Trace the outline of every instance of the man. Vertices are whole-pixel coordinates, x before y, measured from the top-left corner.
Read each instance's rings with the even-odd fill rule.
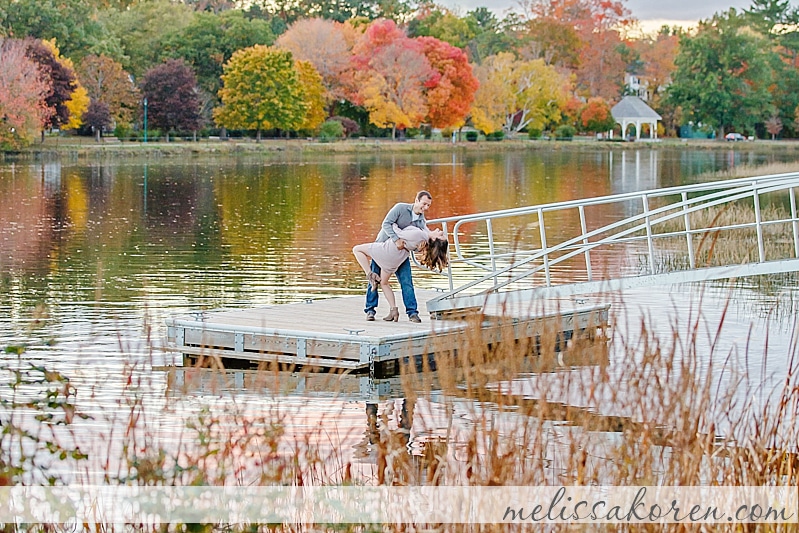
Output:
[[[424,215],[432,203],[432,197],[429,192],[424,190],[418,192],[414,203],[397,203],[388,213],[383,221],[381,229],[375,242],[383,242],[391,238],[395,243],[399,238],[393,230],[393,224],[397,224],[401,229],[412,225],[422,229],[427,229],[426,219]],[[410,258],[408,258],[400,265],[395,274],[400,284],[403,302],[410,321],[421,324],[412,280]],[[379,298],[378,291],[367,287],[365,312],[367,321],[374,321]],[[379,275],[380,267],[372,260],[370,269]]]

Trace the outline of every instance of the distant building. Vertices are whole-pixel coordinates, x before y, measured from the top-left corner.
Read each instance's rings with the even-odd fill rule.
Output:
[[[610,110],[614,119],[621,127],[622,137],[627,136],[627,128],[631,125],[635,125],[635,136],[636,140],[641,140],[641,130],[643,125],[648,125],[651,139],[657,139],[657,122],[663,118],[650,107],[640,98],[636,96],[626,96]],[[613,131],[611,131],[608,136],[613,137]]]
[[[625,74],[624,84],[629,94],[637,96],[645,102],[650,100],[649,85],[648,81],[643,80],[634,74],[626,73]]]

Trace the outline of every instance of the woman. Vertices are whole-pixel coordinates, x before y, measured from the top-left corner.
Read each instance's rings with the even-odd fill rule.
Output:
[[[398,321],[399,314],[393,290],[389,283],[389,278],[408,257],[411,252],[420,252],[422,256],[419,262],[424,266],[432,270],[441,271],[448,263],[447,256],[448,242],[440,229],[429,231],[412,226],[402,229],[394,223],[393,230],[399,238],[396,242],[389,239],[383,242],[375,242],[357,245],[352,249],[356,259],[366,274],[372,289],[376,291],[379,284],[390,306],[390,313],[382,320],[389,321]],[[379,275],[371,271],[370,264],[373,259],[382,271]]]

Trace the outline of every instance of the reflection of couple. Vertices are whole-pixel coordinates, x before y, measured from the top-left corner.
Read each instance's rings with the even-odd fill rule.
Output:
[[[418,311],[411,273],[410,252],[419,252],[421,256],[419,262],[424,266],[433,270],[441,270],[448,264],[447,257],[448,242],[442,231],[428,229],[424,214],[432,202],[432,195],[426,191],[420,191],[417,195],[414,203],[398,203],[387,214],[375,242],[357,245],[353,249],[356,259],[366,274],[369,285],[367,290],[365,312],[367,321],[374,321],[378,302],[377,284],[380,286],[390,306],[390,312],[383,320],[390,321],[397,321],[399,316],[398,309],[393,291],[389,283],[390,275],[395,273],[401,287],[402,297],[410,322],[421,322]]]

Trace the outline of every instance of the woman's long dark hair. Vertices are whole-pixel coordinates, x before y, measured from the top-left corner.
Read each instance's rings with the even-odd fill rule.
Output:
[[[420,264],[434,271],[442,271],[448,264],[448,241],[443,239],[438,239],[432,238],[427,241],[427,246],[422,253]]]

